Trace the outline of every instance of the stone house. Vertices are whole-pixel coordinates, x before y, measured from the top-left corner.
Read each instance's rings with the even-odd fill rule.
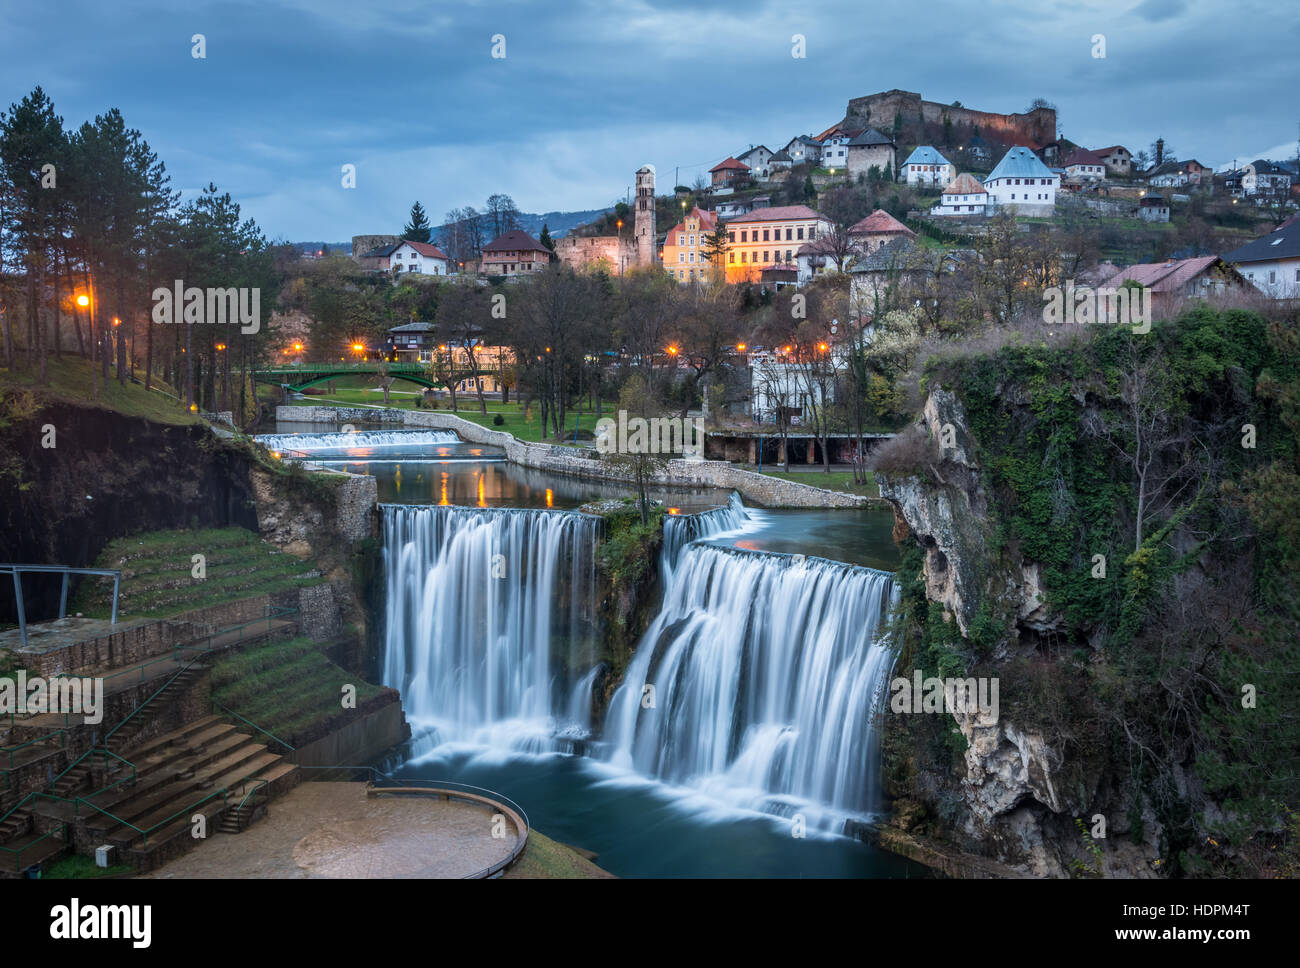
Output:
[[[508,276],[541,272],[551,263],[552,252],[523,230],[512,230],[505,233],[483,248],[480,263],[480,274]]]
[[[887,173],[892,178],[896,173],[896,146],[893,140],[874,128],[867,128],[854,135],[847,143],[847,163],[849,175],[855,179],[868,173],[873,166],[879,169],[882,175]]]

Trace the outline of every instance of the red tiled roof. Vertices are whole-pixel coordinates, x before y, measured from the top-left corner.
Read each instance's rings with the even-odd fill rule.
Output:
[[[543,245],[522,230],[512,230],[505,233],[483,248],[482,253],[501,251],[527,251],[532,250],[550,253]]]
[[[1119,145],[1115,145],[1104,148],[1095,149],[1094,153],[1098,155],[1104,156],[1116,151],[1122,150],[1131,154],[1126,147]]]
[[[692,210],[691,215],[699,218],[701,231],[713,232],[716,228],[717,224],[716,214],[712,213],[697,206]],[[685,219],[669,229],[668,236],[675,232],[686,232]]]
[[[1168,292],[1173,291],[1194,278],[1219,261],[1219,256],[1206,256],[1197,258],[1159,263],[1134,265],[1119,271],[1104,283],[1104,288],[1117,288],[1127,281],[1133,281],[1156,292]]]
[[[415,251],[424,256],[437,259],[446,260],[447,258],[446,254],[432,244],[416,242],[407,240],[403,243],[412,247]]]
[[[883,210],[878,209],[849,228],[849,234],[876,234],[899,233],[910,237],[916,235],[913,231]]]
[[[731,218],[727,224],[731,225],[741,223],[792,220],[824,219],[822,215],[807,206],[801,205],[792,205],[756,209],[749,213]]]
[[[710,170],[710,173],[727,170],[749,171],[750,167],[742,162],[730,156]]]
[[[1087,165],[1104,166],[1105,162],[1104,158],[1099,153],[1080,148],[1076,148],[1076,150],[1063,162],[1062,166],[1067,168],[1073,165]]]
[[[975,177],[968,173],[962,173],[950,182],[943,190],[943,194],[956,195],[987,194],[987,190],[983,186]]]

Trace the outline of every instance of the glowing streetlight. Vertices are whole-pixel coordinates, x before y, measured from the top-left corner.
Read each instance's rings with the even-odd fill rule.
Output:
[[[225,351],[227,347],[225,343],[217,343],[215,349],[218,351]]]
[[[90,298],[85,294],[81,294],[76,299],[77,305],[83,308],[88,307],[90,303]]]
[[[670,345],[666,350],[669,355],[674,357],[678,355],[679,349],[674,345]]]
[[[737,351],[744,353],[747,349],[747,344],[743,343],[737,343],[736,347]]]

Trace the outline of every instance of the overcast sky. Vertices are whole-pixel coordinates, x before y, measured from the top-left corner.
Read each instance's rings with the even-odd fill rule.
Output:
[[[16,2],[0,0],[0,107],[42,85],[70,128],[115,105],[167,163],[175,187],[193,192],[210,181],[229,191],[272,239],[341,241],[362,233],[399,231],[412,201],[419,198],[436,224],[447,210],[506,191],[524,211],[596,209],[623,197],[641,163],[656,164],[661,191],[692,180],[727,155],[761,142],[775,149],[797,133],[816,133],[843,117],[848,98],[895,88],[919,92],[925,99],[999,112],[1021,111],[1040,95],[1058,105],[1062,135],[1093,148],[1122,143],[1135,152],[1162,135],[1180,156],[1216,166],[1267,155],[1294,157],[1300,111],[1300,5],[1291,0],[1076,2],[1061,10],[1037,0],[932,1],[914,5],[863,0],[755,0],[723,6],[674,0],[448,0],[441,2],[338,0]],[[356,189],[341,188],[341,166],[356,165]],[[793,34],[806,37],[806,58],[791,57]],[[206,37],[206,59],[193,58],[191,36]],[[505,35],[505,59],[491,57],[494,34]],[[1093,35],[1105,35],[1106,58],[1093,58]]]

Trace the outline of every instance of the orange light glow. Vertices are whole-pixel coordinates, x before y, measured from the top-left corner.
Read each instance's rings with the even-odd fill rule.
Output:
[[[546,504],[548,508],[553,508],[553,492],[549,487],[546,491]]]
[[[218,343],[215,348],[219,351],[225,351],[227,347],[225,343]]]
[[[77,296],[76,302],[78,306],[85,307],[89,305],[90,301],[89,297],[84,294]]]
[[[365,349],[364,345],[360,343],[352,343],[352,349],[357,352],[363,352]]]
[[[275,459],[281,459],[281,453],[277,451],[272,451],[271,456]]]
[[[192,412],[197,412],[199,408],[198,408],[197,404],[193,403],[189,405],[189,410]]]
[[[112,326],[120,326],[121,322],[120,318],[114,317],[112,320]]]
[[[680,350],[675,346],[668,346],[667,349],[668,354],[672,356],[676,356]]]
[[[747,349],[747,344],[743,343],[739,343],[736,347],[738,352],[745,352]]]
[[[680,509],[675,507],[671,507],[666,510],[669,515],[680,515]]]
[[[303,349],[303,345],[299,342],[294,342],[293,347],[294,351],[301,352]]]
[[[784,347],[783,348],[783,352],[787,354],[791,352],[792,348],[792,347],[788,345]]]
[[[447,347],[445,344],[439,346],[439,350],[443,352],[447,351]]]
[[[828,348],[826,343],[819,343],[818,346],[819,351],[825,352]]]

